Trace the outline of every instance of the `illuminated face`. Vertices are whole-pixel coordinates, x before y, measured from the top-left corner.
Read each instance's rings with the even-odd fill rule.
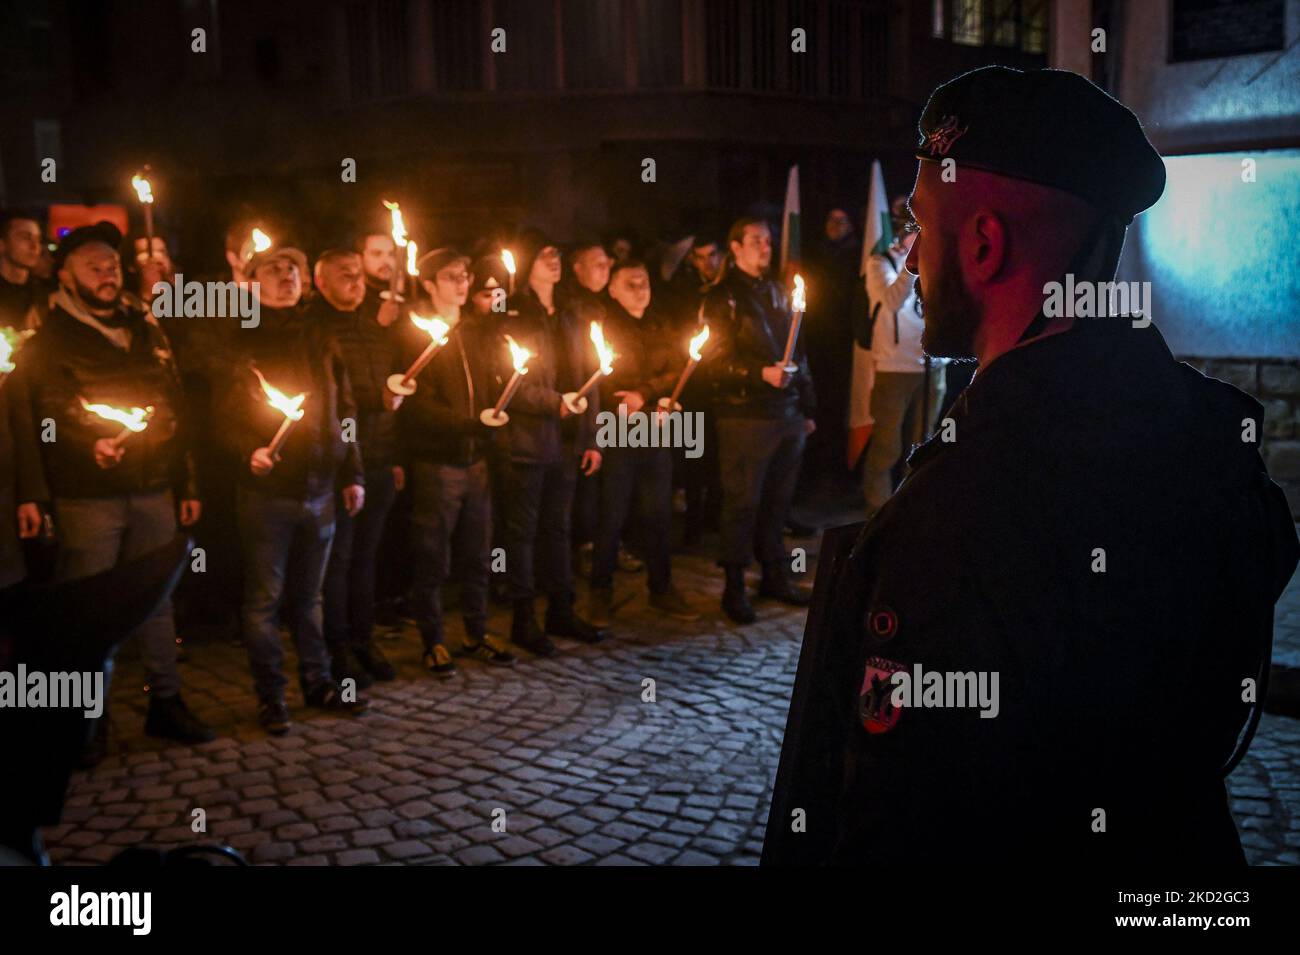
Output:
[[[475,313],[481,315],[486,315],[491,313],[495,293],[493,289],[481,289],[472,296],[472,307]]]
[[[651,288],[649,274],[644,267],[622,269],[616,273],[610,283],[610,296],[616,301],[630,314],[638,318],[643,315],[651,300]]]
[[[456,261],[444,267],[437,272],[431,286],[430,293],[435,303],[440,306],[462,306],[467,302],[470,277],[463,261]]]
[[[763,223],[746,225],[740,242],[731,242],[730,246],[737,265],[743,271],[752,275],[759,275],[767,269],[771,262],[772,252],[771,234],[767,225]]]
[[[77,248],[69,255],[60,274],[60,280],[66,285],[70,285],[85,304],[95,310],[111,310],[116,306],[123,284],[122,270],[117,252],[106,244],[95,242]]]
[[[609,282],[610,271],[613,261],[602,247],[596,246],[579,252],[573,261],[574,274],[580,284],[591,292],[600,293]]]
[[[290,308],[298,303],[302,292],[302,277],[296,262],[287,255],[279,255],[259,265],[251,277],[253,281],[260,283],[259,297],[262,304],[272,308]]]
[[[317,285],[325,299],[339,311],[352,311],[360,307],[365,295],[364,279],[360,256],[348,255],[319,265],[316,273]]]
[[[980,307],[968,291],[963,280],[956,233],[957,223],[944,221],[937,192],[940,187],[938,165],[922,162],[915,189],[910,200],[910,208],[919,229],[906,261],[906,268],[918,276],[916,286],[917,304],[924,321],[922,345],[926,353],[936,357],[975,358],[975,337],[980,321]]]
[[[362,253],[362,264],[365,276],[377,283],[387,283],[391,281],[396,262],[396,247],[390,235],[375,234],[366,237]]]
[[[553,285],[559,282],[561,278],[561,256],[559,250],[554,246],[546,246],[539,253],[534,261],[530,274],[530,282],[539,282]]]
[[[828,214],[825,226],[825,232],[828,239],[833,242],[838,242],[848,237],[852,231],[852,223],[847,213],[841,209],[834,209]]]
[[[721,267],[721,253],[716,243],[709,243],[691,250],[690,257],[690,262],[699,274],[707,281],[711,282],[716,279]]]
[[[153,240],[153,262],[157,268],[164,272],[169,272],[173,269],[166,243],[162,238],[155,236]],[[140,237],[133,240],[133,246],[137,265],[142,266],[150,261],[147,238]]]
[[[35,267],[41,256],[41,237],[38,223],[32,220],[16,219],[9,224],[6,235],[0,236],[0,257],[16,267],[29,270]]]

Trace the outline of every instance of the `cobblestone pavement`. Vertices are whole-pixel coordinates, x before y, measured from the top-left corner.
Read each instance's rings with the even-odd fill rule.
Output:
[[[358,719],[310,714],[291,690],[296,725],[288,738],[270,738],[257,729],[244,651],[216,640],[189,646],[184,671],[187,699],[223,736],[193,749],[144,738],[139,661],[123,658],[113,695],[114,735],[110,756],[97,769],[73,778],[63,824],[46,832],[54,862],[99,864],[131,844],[166,846],[201,840],[190,828],[195,808],[206,811],[207,839],[226,841],[258,863],[754,864],[758,860],[802,633],[803,614],[764,602],[757,625],[732,630],[717,613],[715,567],[698,555],[675,558],[677,583],[695,594],[706,614],[698,623],[665,625],[648,610],[639,578],[621,574],[620,587],[635,597],[618,616],[618,638],[594,648],[562,640],[564,654],[552,660],[525,658],[511,671],[461,661],[457,677],[437,682],[419,667],[417,641],[411,631],[381,643],[399,668],[399,680],[372,689],[372,712]],[[1270,714],[1231,783],[1234,807],[1251,862],[1300,864],[1300,721]],[[1300,584],[1293,582],[1278,618],[1280,645],[1300,635],[1281,632],[1300,621]],[[493,831],[494,810],[505,810],[506,833]],[[655,702],[642,702],[645,679],[654,679]],[[505,618],[499,610],[492,622],[503,633]]]

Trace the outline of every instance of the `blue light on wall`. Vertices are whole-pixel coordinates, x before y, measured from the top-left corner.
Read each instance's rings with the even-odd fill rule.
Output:
[[[1118,275],[1123,280],[1151,281],[1154,319],[1176,355],[1214,357],[1300,357],[1300,150],[1259,151],[1166,157],[1167,187],[1161,200],[1131,225]],[[1243,182],[1243,160],[1255,160],[1255,182]]]

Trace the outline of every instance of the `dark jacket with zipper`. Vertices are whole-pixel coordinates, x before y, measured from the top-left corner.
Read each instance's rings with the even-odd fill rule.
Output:
[[[778,284],[768,279],[755,279],[731,264],[726,274],[705,298],[705,314],[711,331],[703,369],[712,384],[714,407],[718,417],[778,419],[797,416],[812,417],[816,409],[815,393],[804,348],[804,333],[800,333],[791,361],[799,367],[787,388],[775,389],[762,379],[762,368],[781,362],[792,318],[787,294]]]
[[[511,421],[504,427],[509,459],[518,463],[551,464],[595,447],[596,419],[601,404],[598,387],[587,394],[588,407],[585,413],[560,420],[561,394],[578,391],[598,365],[589,325],[573,309],[559,308],[550,316],[531,288],[526,288],[512,300],[510,310],[500,323],[501,332],[532,353],[527,372],[507,409]]]
[[[0,591],[22,580],[25,576],[24,558],[17,534],[15,488],[16,469],[15,450],[11,432],[8,411],[8,389],[0,373]]]
[[[351,485],[364,483],[360,442],[344,440],[342,422],[357,415],[345,364],[338,343],[321,323],[308,320],[299,309],[274,309],[263,306],[259,327],[241,330],[233,337],[230,374],[217,421],[219,441],[238,459],[239,484],[270,496],[304,499]],[[258,476],[252,473],[248,462],[254,450],[269,445],[285,417],[269,405],[253,368],[259,369],[269,383],[290,398],[304,392],[303,418],[293,424],[279,452],[281,458],[269,474]]]
[[[678,342],[672,326],[665,317],[651,306],[640,320],[634,317],[616,301],[610,300],[606,305],[606,319],[603,330],[607,343],[616,355],[612,374],[601,378],[602,407],[616,411],[621,399],[615,393],[621,391],[637,391],[644,397],[647,412],[653,409],[658,398],[670,395],[687,360],[686,339]]]
[[[398,463],[397,428],[394,413],[385,407],[386,380],[390,375],[404,371],[399,354],[399,326],[380,326],[373,316],[367,317],[360,311],[340,312],[321,295],[305,311],[306,320],[320,325],[331,333],[338,343],[348,374],[357,411],[357,436],[367,469],[372,471]]]
[[[481,318],[465,311],[446,342],[416,378],[416,393],[405,398],[398,412],[398,423],[406,456],[410,461],[444,464],[467,467],[487,457],[499,431],[481,423],[479,413],[493,406],[509,376],[502,371],[510,366],[505,354],[508,350],[503,338],[492,329],[495,316]],[[407,367],[428,344],[428,335],[421,335],[422,340],[409,340],[404,363]]]
[[[156,322],[133,310],[118,316],[130,333],[130,345],[124,351],[97,329],[56,307],[36,334],[23,346],[14,371],[6,383],[17,463],[17,501],[47,503],[56,498],[99,498],[172,489],[179,499],[196,499],[198,492],[180,381],[167,336]],[[136,407],[155,409],[144,431],[131,434],[125,441],[123,458],[117,465],[103,470],[95,464],[94,445],[98,439],[116,437],[124,427],[84,409],[81,399],[93,404],[104,404],[125,410]],[[54,422],[54,440],[42,440],[46,418]]]

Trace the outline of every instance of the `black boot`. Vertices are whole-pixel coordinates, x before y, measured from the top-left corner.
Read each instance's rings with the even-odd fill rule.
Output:
[[[548,657],[554,656],[558,651],[554,644],[537,624],[533,599],[521,599],[514,602],[511,636],[511,640],[517,645],[539,656]]]
[[[216,738],[214,731],[190,712],[179,694],[174,696],[162,698],[151,695],[145,727],[145,734],[152,737],[169,739],[191,744],[208,742]]]
[[[360,690],[368,689],[374,682],[374,678],[354,652],[351,646],[345,643],[338,643],[330,646],[331,664],[331,673],[335,681],[340,683],[346,679],[354,679],[356,688]]]
[[[812,597],[810,589],[793,583],[787,575],[784,564],[780,562],[764,563],[759,595],[770,598],[789,605],[802,607],[810,605]]]
[[[554,595],[550,597],[545,621],[545,634],[571,638],[593,644],[601,642],[607,636],[607,632],[592,625],[578,616],[573,607],[574,599],[572,594],[566,595]]]
[[[373,641],[353,646],[354,657],[365,671],[376,680],[383,682],[392,681],[396,676],[395,668]]]
[[[721,603],[724,613],[733,621],[742,624],[752,623],[757,619],[757,615],[746,594],[744,575],[744,566],[740,564],[725,564],[724,568],[726,576],[726,583]]]

